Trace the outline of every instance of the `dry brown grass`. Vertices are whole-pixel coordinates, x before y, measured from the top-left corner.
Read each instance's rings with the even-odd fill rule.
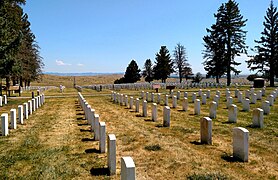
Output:
[[[217,112],[217,119],[213,120],[213,145],[203,145],[199,143],[199,118],[208,115],[208,105],[212,98],[208,100],[207,105],[201,105],[201,116],[193,115],[193,103],[189,103],[189,110],[185,112],[181,111],[181,101],[178,102],[178,108],[171,110],[171,128],[162,127],[162,113],[163,105],[158,106],[158,122],[151,122],[151,103],[148,103],[148,117],[141,117],[141,111],[137,113],[123,106],[112,103],[109,91],[98,92],[91,90],[84,90],[85,98],[100,116],[100,120],[106,122],[107,132],[115,134],[117,139],[117,174],[110,179],[120,179],[120,157],[125,156],[130,156],[135,160],[137,179],[185,179],[191,177],[199,178],[204,177],[236,179],[278,179],[278,120],[278,104],[271,108],[271,114],[265,117],[264,121],[265,125],[264,129],[251,128],[252,118],[252,112],[240,112],[242,106],[235,101],[239,111],[237,124],[227,124],[227,110],[225,105],[223,88],[221,102]],[[93,135],[84,118],[84,114],[77,101],[77,92],[73,89],[68,88],[62,96],[56,89],[45,92],[46,96],[61,95],[62,98],[48,98],[45,105],[33,114],[23,125],[19,125],[18,130],[12,130],[9,137],[0,137],[0,167],[0,179],[14,179],[22,177],[26,179],[108,179],[106,168],[107,155],[98,153],[98,142],[93,141]],[[234,162],[230,157],[232,153],[232,128],[237,126],[246,127],[250,132],[250,150],[248,163]],[[4,107],[1,111],[5,112],[26,100],[13,100],[9,105]],[[135,97],[139,97],[140,91],[132,91],[122,90],[121,93],[129,94]],[[261,100],[255,105],[251,105],[251,109],[261,106]],[[199,89],[188,89],[189,96]],[[211,89],[211,98],[215,93],[215,89]],[[230,90],[234,95],[234,89]],[[266,93],[270,94],[270,88]],[[170,107],[172,101],[169,99]],[[166,90],[160,93],[165,94]],[[68,97],[74,95],[76,97]]]

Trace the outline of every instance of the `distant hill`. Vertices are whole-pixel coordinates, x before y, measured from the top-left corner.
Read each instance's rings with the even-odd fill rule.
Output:
[[[61,76],[94,76],[105,75],[120,74],[125,74],[121,72],[111,73],[94,73],[90,72],[82,73],[66,73],[50,72],[44,72],[44,74],[52,75]]]

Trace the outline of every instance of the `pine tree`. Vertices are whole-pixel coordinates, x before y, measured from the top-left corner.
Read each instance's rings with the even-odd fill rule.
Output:
[[[149,82],[153,81],[153,67],[152,63],[150,59],[147,59],[145,62],[144,67],[144,71],[143,69],[142,75],[145,79],[145,81],[151,83]]]
[[[219,37],[220,30],[214,25],[210,28],[212,29],[206,29],[209,34],[209,35],[204,36],[203,41],[205,42],[204,47],[205,45],[205,49],[203,52],[203,58],[206,60],[203,62],[204,68],[207,72],[207,76],[210,77],[215,77],[216,81],[216,83],[219,83],[219,79],[225,74],[227,67],[226,69],[225,54],[225,44],[221,37]]]
[[[174,57],[173,61],[175,66],[174,67],[178,73],[180,81],[180,83],[182,82],[182,78],[184,77],[188,77],[188,75],[192,74],[192,71],[190,67],[189,63],[187,63],[188,59],[187,61],[186,48],[184,46],[179,43],[178,43],[175,48],[173,55]]]
[[[140,74],[140,70],[135,60],[132,60],[126,69],[126,71],[124,77],[124,82],[127,83],[134,83],[140,80],[141,76]]]
[[[234,67],[240,65],[240,63],[236,62],[234,58],[242,53],[246,53],[246,44],[245,46],[246,32],[242,29],[246,24],[247,20],[244,20],[241,14],[237,3],[233,0],[230,0],[226,3],[222,4],[215,15],[216,21],[215,26],[213,24],[214,30],[219,30],[219,32],[215,34],[217,35],[217,39],[221,39],[224,44],[225,50],[223,55],[224,59],[222,63],[226,68],[227,82],[228,87],[231,82],[231,71],[238,75],[239,71]],[[213,37],[207,36],[211,38]]]
[[[174,72],[173,66],[173,62],[171,61],[171,57],[169,52],[166,46],[161,46],[160,50],[156,55],[156,60],[155,65],[153,71],[154,69],[154,79],[158,79],[157,80],[161,79],[163,84],[164,83],[165,83],[167,78],[171,75],[170,74]]]
[[[273,87],[274,85],[274,75],[278,76],[278,16],[277,7],[274,7],[273,1],[271,1],[270,6],[267,10],[266,15],[264,18],[265,20],[263,23],[264,27],[261,38],[257,42],[255,39],[255,42],[259,44],[255,47],[255,48],[258,54],[252,58],[248,61],[247,60],[248,67],[249,69],[254,71],[256,70],[269,76],[270,82],[270,86]]]

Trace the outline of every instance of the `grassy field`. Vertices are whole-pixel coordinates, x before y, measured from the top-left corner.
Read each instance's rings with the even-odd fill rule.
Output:
[[[62,95],[57,88],[46,92],[46,103],[26,120],[23,125],[18,125],[18,129],[10,131],[10,135],[6,137],[0,136],[0,179],[120,179],[120,157],[125,156],[132,156],[136,165],[137,179],[200,179],[204,178],[219,179],[278,179],[278,107],[277,100],[272,108],[270,115],[264,116],[265,127],[261,129],[251,127],[252,121],[252,108],[261,107],[262,100],[258,100],[257,104],[251,104],[251,112],[242,112],[242,107],[234,97],[234,102],[238,107],[238,120],[236,124],[227,123],[228,112],[224,99],[225,89],[221,88],[221,97],[220,104],[217,110],[217,118],[213,120],[213,145],[206,145],[200,144],[200,126],[199,121],[201,117],[208,116],[208,105],[217,90],[211,88],[211,98],[207,101],[207,105],[201,105],[201,115],[197,116],[193,114],[193,103],[189,102],[189,108],[187,112],[181,111],[181,100],[178,101],[178,107],[171,110],[171,128],[162,127],[162,115],[163,105],[158,105],[158,122],[151,122],[151,103],[148,103],[148,117],[142,117],[141,104],[140,102],[140,113],[114,103],[111,100],[110,91],[97,92],[93,90],[84,90],[82,94],[100,116],[100,120],[106,122],[106,133],[115,133],[117,140],[117,174],[109,178],[106,167],[107,155],[98,153],[98,142],[93,140],[93,135],[84,118],[84,114],[77,101],[77,91],[67,87]],[[232,128],[238,126],[248,128],[250,137],[249,163],[236,162],[232,158]],[[9,104],[1,108],[1,113],[8,112],[29,99],[9,99]],[[135,97],[140,97],[140,91],[131,91],[123,90],[119,92]],[[189,97],[199,89],[187,89]],[[273,88],[267,88],[267,95],[271,92]],[[167,92],[162,90],[162,100]],[[232,97],[235,89],[231,88]],[[25,94],[30,95],[30,91]],[[171,98],[169,102],[171,107]]]

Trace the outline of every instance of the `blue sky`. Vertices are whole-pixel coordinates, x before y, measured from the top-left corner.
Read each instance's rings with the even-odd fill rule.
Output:
[[[184,0],[86,0],[27,0],[24,10],[29,16],[31,27],[41,48],[41,55],[45,64],[44,71],[51,72],[93,72],[97,73],[116,72],[124,72],[127,66],[133,58],[142,70],[146,58],[151,59],[153,63],[155,59],[155,55],[159,50],[161,45],[166,45],[172,55],[175,45],[179,42],[186,47],[188,56],[188,61],[191,65],[194,73],[200,72],[205,73],[203,66],[202,50],[204,50],[202,38],[206,33],[206,28],[209,28],[215,21],[214,14],[222,3],[227,2],[223,0],[196,0],[194,1]],[[238,0],[239,5],[242,15],[248,20],[245,30],[248,30],[246,44],[250,47],[255,47],[254,40],[259,38],[260,34],[263,29],[263,22],[265,13],[270,3],[270,0]],[[238,60],[244,64],[239,67],[244,73],[250,73],[245,64],[246,57],[242,57]],[[249,54],[253,54],[249,47]],[[275,7],[278,1],[274,0]]]

